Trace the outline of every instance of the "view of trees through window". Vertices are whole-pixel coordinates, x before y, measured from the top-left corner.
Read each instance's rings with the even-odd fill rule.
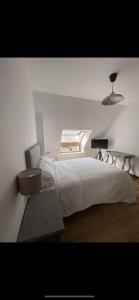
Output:
[[[76,152],[80,152],[81,150],[81,142],[84,135],[85,131],[81,130],[62,130],[61,140],[60,145],[60,152],[67,153]]]

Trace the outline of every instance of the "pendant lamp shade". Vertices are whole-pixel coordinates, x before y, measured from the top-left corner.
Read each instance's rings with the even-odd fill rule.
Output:
[[[114,93],[113,91],[109,96],[105,97],[102,102],[103,105],[113,105],[118,103],[124,100],[124,99],[123,95]]]
[[[102,102],[102,105],[113,105],[118,103],[124,100],[124,99],[123,95],[119,94],[117,94],[114,92],[113,91],[113,83],[116,79],[117,77],[117,73],[113,73],[109,76],[111,83],[112,81],[112,90],[111,94],[104,98]]]

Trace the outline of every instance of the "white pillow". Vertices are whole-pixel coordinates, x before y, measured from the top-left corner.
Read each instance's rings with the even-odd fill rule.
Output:
[[[51,189],[55,188],[55,181],[54,177],[55,173],[54,171],[54,167],[46,162],[45,160],[41,159],[39,161],[39,168],[43,169],[42,170],[42,189]]]
[[[39,161],[39,163],[38,167],[42,169],[44,172],[45,170],[45,175],[47,173],[51,174],[52,177],[56,176],[55,175],[54,167],[53,162],[49,162],[41,157]]]
[[[52,157],[49,157],[45,155],[43,155],[39,158],[50,165],[53,165],[53,162],[56,161],[56,158]]]
[[[43,181],[42,188],[45,189],[50,189],[55,188],[55,181],[52,175],[48,172],[44,170],[42,170]]]

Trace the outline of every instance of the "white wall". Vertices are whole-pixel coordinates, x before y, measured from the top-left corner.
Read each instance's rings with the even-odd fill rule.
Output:
[[[123,107],[119,105],[115,107],[106,107],[102,106],[100,102],[96,101],[89,100],[57,95],[39,92],[33,92],[34,97],[35,109],[36,113],[43,113],[44,125],[45,151],[50,152],[55,155],[59,152],[59,146],[61,135],[62,129],[68,129],[93,130],[93,137],[101,136],[116,117]],[[85,148],[86,152],[92,151],[90,146],[91,144],[91,138],[90,136],[88,142]]]
[[[36,118],[36,127],[37,141],[40,145],[40,151],[42,155],[44,152],[44,129],[43,118],[43,114],[41,113],[37,113],[35,114]]]
[[[106,135],[111,141],[110,148],[119,151],[128,153],[133,154],[137,157],[131,161],[132,165],[133,173],[134,171],[135,175],[139,176],[139,102],[135,102],[133,103],[128,105],[124,107],[124,108],[115,120],[110,128],[106,133]]]
[[[24,150],[36,142],[36,138],[35,117],[32,93],[30,87],[30,80],[24,59],[12,58],[0,58],[0,242],[12,242],[16,241],[20,225],[26,202],[26,198],[17,192],[16,179],[16,174],[25,168],[25,163]]]

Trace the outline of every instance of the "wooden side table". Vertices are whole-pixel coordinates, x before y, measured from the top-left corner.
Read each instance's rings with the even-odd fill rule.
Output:
[[[63,220],[61,208],[57,198],[56,192],[55,188],[50,190],[44,190],[34,194],[28,199],[23,218],[19,233],[17,242],[61,242],[63,234],[65,230]]]

